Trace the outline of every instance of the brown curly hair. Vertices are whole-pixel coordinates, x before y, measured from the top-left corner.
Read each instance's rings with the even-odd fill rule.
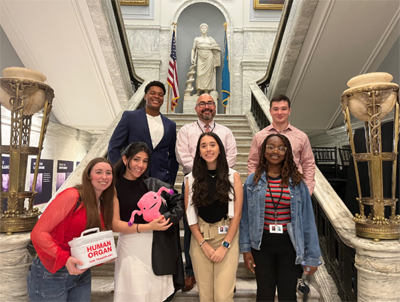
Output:
[[[267,142],[269,138],[276,136],[280,138],[283,142],[286,149],[285,157],[282,163],[282,169],[281,173],[282,177],[281,186],[289,186],[289,178],[293,179],[292,180],[293,186],[298,186],[304,177],[298,170],[297,166],[293,158],[292,148],[290,142],[286,136],[279,134],[271,134],[266,137],[261,146],[259,163],[256,169],[253,181],[257,184],[261,177],[264,171],[268,175],[268,162],[265,156]]]

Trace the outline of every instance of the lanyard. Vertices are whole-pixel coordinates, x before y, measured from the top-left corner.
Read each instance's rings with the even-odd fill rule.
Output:
[[[199,124],[197,120],[197,124],[200,129],[202,132],[203,133],[205,133],[201,126]],[[210,132],[214,132],[213,131],[216,125],[215,121],[214,123],[214,127],[210,130]]]
[[[267,175],[267,183],[271,199],[273,203],[274,207],[274,212],[275,224],[277,224],[277,209],[281,200],[283,192],[283,187],[281,187],[280,197],[279,198],[277,202],[278,203],[275,203],[269,182],[268,177]]]

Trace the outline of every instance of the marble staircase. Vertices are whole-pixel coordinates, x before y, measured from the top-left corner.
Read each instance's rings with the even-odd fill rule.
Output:
[[[252,140],[253,134],[248,121],[245,115],[215,115],[215,121],[231,129],[235,137],[237,145],[237,162],[234,169],[239,172],[243,183],[247,177],[247,160]],[[98,267],[92,268],[92,302],[104,302],[113,301],[114,277],[114,263],[110,263]],[[245,267],[242,254],[240,255],[238,268],[236,276],[237,278],[236,291],[234,298],[234,302],[246,302],[255,301],[256,297],[256,283],[254,274],[248,271]],[[167,117],[176,122],[177,126],[177,133],[182,126],[197,120],[197,115],[193,114],[166,114]],[[177,292],[173,300],[179,302],[199,302],[197,285],[191,291],[183,293],[182,291]],[[184,175],[181,166],[176,177],[175,188],[180,192],[182,185]],[[310,286],[311,291],[307,301],[322,301],[319,293],[314,287]],[[181,220],[181,245],[183,249],[183,225]],[[302,293],[298,292],[298,301],[303,301],[303,297]],[[115,240],[118,241],[118,235],[115,233]],[[182,253],[183,257],[184,260],[184,253]]]

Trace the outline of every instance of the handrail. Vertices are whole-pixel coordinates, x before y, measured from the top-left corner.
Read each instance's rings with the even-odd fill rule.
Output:
[[[110,139],[124,112],[125,111],[131,111],[139,108],[139,107],[143,102],[145,93],[144,92],[145,87],[151,80],[146,80],[139,88],[128,102],[128,103],[125,109],[121,111],[118,115],[99,138],[79,164],[72,173],[63,184],[52,197],[48,203],[43,205],[38,205],[39,209],[43,211],[47,206],[57,195],[60,192],[75,185],[80,183],[82,174],[86,166],[93,158],[106,156],[108,148],[108,144]]]
[[[356,251],[353,245],[349,245],[349,242],[342,228],[345,224],[349,231],[354,230],[354,224],[352,221],[352,215],[326,179],[316,166],[316,186],[312,197],[313,207],[318,233],[321,252],[324,260],[324,264],[328,272],[332,277],[338,289],[338,294],[342,301],[357,301],[358,288],[357,287],[358,274],[355,265],[355,257]],[[339,226],[336,222],[333,222],[332,212],[329,208],[332,204],[338,213],[340,213],[343,224]]]
[[[111,2],[115,18],[122,45],[123,50],[130,77],[131,82],[134,87],[134,91],[137,91],[139,87],[143,82],[144,80],[139,76],[135,72],[128,40],[126,34],[125,27],[120,7],[119,0],[110,0]]]
[[[266,90],[270,82],[272,75],[277,59],[280,50],[281,44],[291,10],[292,5],[294,0],[286,0],[283,7],[280,22],[278,26],[278,30],[276,35],[269,62],[267,71],[265,76],[257,83],[266,95]]]
[[[251,108],[250,110],[253,115],[256,122],[259,128],[262,129],[269,125],[273,121],[269,111],[269,105],[270,103],[268,99],[256,82],[253,81],[248,84],[250,88],[251,92]]]

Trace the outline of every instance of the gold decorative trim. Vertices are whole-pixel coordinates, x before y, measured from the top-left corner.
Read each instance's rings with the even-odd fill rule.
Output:
[[[138,6],[149,6],[149,0],[119,0],[120,4],[121,5]]]
[[[358,221],[357,216],[353,219],[357,222],[355,223],[356,229],[356,235],[359,237],[375,239],[399,239],[400,235],[400,224],[395,223],[391,224],[373,224],[367,218],[365,223]]]
[[[283,8],[283,6],[284,0],[281,1],[277,0],[254,0],[253,4],[253,8],[256,9],[263,9],[278,10],[282,10]]]
[[[22,215],[18,217],[10,218],[1,218],[0,221],[0,232],[5,232],[9,234],[15,233],[16,232],[20,232],[31,231],[35,225],[38,220],[38,214],[42,214],[40,212],[36,211],[36,212],[31,214],[35,215],[30,217],[27,215]]]

